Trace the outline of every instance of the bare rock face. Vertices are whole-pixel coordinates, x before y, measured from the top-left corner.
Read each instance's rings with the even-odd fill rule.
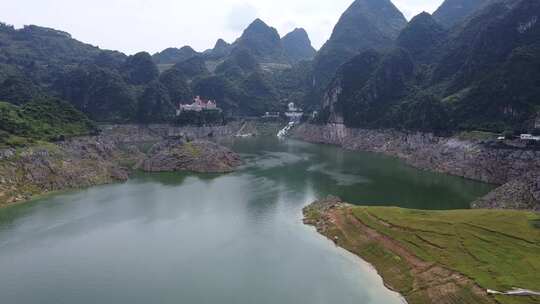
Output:
[[[512,180],[491,192],[484,197],[472,203],[473,208],[519,209],[531,210],[540,212],[540,174],[532,172],[516,179]]]
[[[57,144],[48,144],[40,146],[29,147],[18,150],[6,150],[2,153],[4,157],[0,158],[0,206],[17,203],[30,199],[36,195],[57,191],[80,188],[120,181],[126,181],[129,169],[119,164],[118,160],[136,157],[134,153],[127,155],[117,148],[115,143],[101,138],[91,137],[84,137]]]
[[[234,171],[241,163],[240,156],[227,148],[209,141],[200,141],[188,142],[181,140],[169,140],[157,144],[152,148],[147,159],[142,163],[141,167],[144,171],[151,172],[163,172],[186,171],[201,173],[226,173]]]

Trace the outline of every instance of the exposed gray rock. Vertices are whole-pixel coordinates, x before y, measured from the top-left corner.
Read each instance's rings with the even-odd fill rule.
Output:
[[[487,208],[510,209],[521,209],[532,210],[540,212],[540,174],[527,174],[525,176],[512,180],[493,191],[484,197],[472,203],[472,208]]]
[[[28,147],[0,161],[0,205],[20,202],[29,199],[33,196],[53,191],[58,191],[68,189],[87,187],[95,185],[127,180],[128,176],[128,168],[119,165],[119,160],[136,156],[136,154],[126,155],[120,150],[114,142],[110,142],[98,137],[82,137],[58,144],[49,144],[42,146]]]
[[[0,160],[6,159],[11,157],[15,155],[15,150],[13,149],[4,149],[0,150]]]
[[[187,142],[183,140],[169,140],[160,143],[153,147],[149,153],[149,157],[144,161],[141,167],[144,171],[155,172],[188,171],[202,173],[225,173],[234,171],[241,163],[239,155],[224,147],[215,143],[207,141],[203,141]]]

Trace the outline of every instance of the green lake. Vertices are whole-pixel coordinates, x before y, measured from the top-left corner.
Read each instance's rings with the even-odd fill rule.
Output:
[[[399,296],[385,287],[374,269],[358,258],[336,247],[310,227],[303,225],[301,210],[308,203],[331,194],[356,204],[397,206],[422,209],[455,209],[468,208],[470,202],[491,190],[492,186],[456,177],[422,171],[410,167],[397,160],[380,155],[345,151],[336,147],[270,138],[237,139],[228,144],[243,156],[246,164],[238,171],[229,175],[159,174],[137,174],[126,183],[109,185],[55,195],[32,202],[0,210],[0,304],[168,303],[197,304],[301,304],[305,303],[372,304],[403,303]]]

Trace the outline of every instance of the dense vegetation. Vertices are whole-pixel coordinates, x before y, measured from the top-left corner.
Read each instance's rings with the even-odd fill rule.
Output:
[[[324,103],[329,120],[343,121],[347,126],[369,128],[399,128],[416,130],[445,132],[464,130],[478,130],[498,132],[531,129],[539,113],[540,57],[540,27],[536,25],[540,8],[540,2],[532,0],[498,1],[477,12],[460,26],[456,26],[448,32],[428,14],[424,13],[414,18],[398,37],[392,50],[381,52],[376,57],[370,49],[362,53],[341,68],[328,90]],[[368,65],[354,64],[368,59],[373,58]],[[331,93],[340,87],[343,91],[337,97]]]
[[[317,54],[314,63],[314,78],[315,88],[319,90],[323,89],[329,84],[338,68],[353,57],[363,50],[368,49],[383,49],[391,46],[394,40],[402,29],[406,26],[407,21],[401,12],[394,6],[390,0],[356,0],[344,13],[335,27],[330,38]]]
[[[20,105],[32,100],[46,100],[53,96],[64,99],[96,121],[119,122],[139,121],[141,112],[154,112],[153,117],[170,118],[174,115],[174,109],[170,106],[157,107],[164,113],[155,114],[155,103],[162,103],[161,96],[149,93],[149,89],[154,88],[159,76],[158,70],[150,55],[146,53],[139,53],[132,56],[126,56],[120,53],[101,50],[95,47],[81,43],[71,38],[69,34],[55,30],[33,26],[29,26],[18,30],[3,24],[0,28],[0,87],[0,98],[4,101]],[[141,101],[146,98],[154,99]]]
[[[288,102],[294,102],[306,109],[320,111],[319,122],[342,122],[351,127],[374,128],[396,128],[446,133],[464,130],[479,130],[497,132],[529,129],[540,114],[540,61],[539,2],[532,0],[478,0],[474,1],[446,0],[433,17],[425,12],[407,22],[397,8],[388,0],[356,0],[341,17],[327,43],[316,55],[305,30],[297,29],[281,38],[276,30],[257,18],[233,44],[219,39],[213,49],[198,53],[189,46],[178,49],[170,48],[152,56],[143,52],[130,56],[81,43],[65,32],[34,26],[17,29],[0,23],[0,100],[21,106],[30,101],[45,100],[55,97],[65,100],[94,121],[151,123],[174,121],[177,103],[189,103],[194,95],[217,101],[225,116],[259,116],[266,112],[284,110]]]
[[[26,145],[38,141],[49,141],[62,140],[69,137],[76,136],[93,134],[97,132],[97,128],[95,124],[89,120],[86,116],[67,103],[56,99],[49,99],[36,102],[30,102],[23,105],[19,106],[4,102],[0,102],[0,147]]]
[[[220,39],[214,48],[177,63],[161,74],[160,81],[171,91],[171,100],[178,102],[191,100],[190,96],[199,95],[204,98],[217,101],[225,116],[260,116],[269,111],[279,111],[285,109],[289,99],[300,103],[304,102],[306,89],[310,70],[304,59],[313,58],[314,50],[304,29],[297,29],[281,39],[275,29],[257,19],[247,28],[239,39],[231,45]]]
[[[307,33],[303,28],[297,28],[291,32],[286,35],[281,39],[285,53],[291,62],[296,63],[300,61],[307,60],[312,60],[316,54],[316,50],[312,47],[311,42]]]
[[[447,0],[435,11],[433,15],[436,20],[441,24],[447,28],[450,28],[455,25],[460,23],[482,7],[495,0]]]
[[[187,46],[180,49],[171,48],[152,56],[144,52],[129,56],[116,52],[107,51],[73,40],[69,34],[52,29],[30,26],[18,30],[1,23],[0,30],[0,99],[20,106],[31,100],[45,100],[51,97],[57,97],[67,101],[95,121],[124,123],[129,122],[150,123],[175,121],[175,108],[178,103],[190,103],[194,95],[216,100],[226,116],[259,116],[268,111],[278,111],[284,109],[289,98],[302,103],[304,89],[297,90],[282,80],[282,73],[292,80],[296,71],[304,71],[305,63],[298,69],[291,68],[291,64],[312,58],[315,52],[304,29],[298,29],[281,39],[277,31],[260,20],[255,20],[235,43],[229,44],[219,39],[214,49],[199,53]]]
[[[286,62],[286,59],[281,39],[276,29],[269,26],[260,19],[257,19],[248,26],[241,36],[235,43],[235,48],[240,49],[247,49],[251,51],[251,54],[262,61],[277,62]]]

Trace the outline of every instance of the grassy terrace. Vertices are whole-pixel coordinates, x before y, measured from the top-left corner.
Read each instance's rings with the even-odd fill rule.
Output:
[[[391,208],[372,208],[358,207],[353,210],[354,216],[370,227],[396,240],[424,261],[435,262],[466,275],[485,288],[505,291],[517,287],[535,290],[540,289],[540,230],[535,226],[540,219],[539,214],[515,211],[474,210],[434,212]],[[513,298],[500,295],[497,300],[502,303],[539,303],[540,299],[522,298]]]
[[[316,226],[321,233],[335,240],[339,245],[360,256],[375,266],[388,285],[404,295],[411,304],[422,303],[495,303],[511,304],[540,303],[540,297],[486,296],[485,289],[508,291],[515,287],[539,291],[540,287],[540,215],[531,212],[484,210],[432,211],[409,210],[396,208],[346,206],[332,210],[319,210],[315,207],[310,207],[305,210],[306,219],[317,221]],[[475,287],[473,282],[482,288]]]

